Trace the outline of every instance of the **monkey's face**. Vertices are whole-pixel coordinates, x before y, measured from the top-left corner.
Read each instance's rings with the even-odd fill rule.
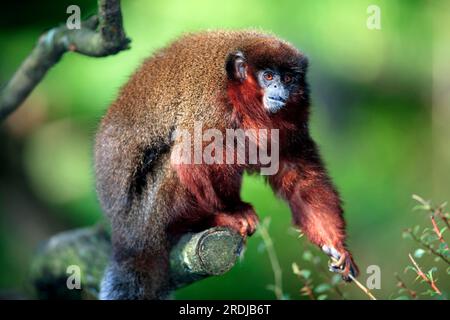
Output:
[[[234,98],[234,104],[252,106],[253,110],[247,109],[249,112],[257,111],[257,108],[263,108],[267,113],[272,115],[277,113],[284,109],[301,107],[308,104],[308,94],[305,76],[307,64],[307,60],[304,56],[289,48],[277,55],[277,52],[272,52],[263,46],[261,51],[253,51],[253,55],[247,53],[247,56],[240,51],[230,54],[226,63],[226,69],[229,80],[231,84],[229,92]]]
[[[294,74],[289,71],[282,71],[275,68],[267,68],[256,72],[256,77],[260,86],[263,91],[263,104],[266,110],[267,110],[271,113],[275,113],[285,107],[291,95],[298,91],[298,80]]]

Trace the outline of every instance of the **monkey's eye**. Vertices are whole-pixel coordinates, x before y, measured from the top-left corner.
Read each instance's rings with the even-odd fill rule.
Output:
[[[292,75],[288,74],[285,74],[283,78],[283,82],[287,84],[291,83],[293,80],[293,79]]]
[[[274,78],[274,76],[272,72],[268,71],[266,71],[263,76],[264,76],[265,79],[269,81],[272,81]]]

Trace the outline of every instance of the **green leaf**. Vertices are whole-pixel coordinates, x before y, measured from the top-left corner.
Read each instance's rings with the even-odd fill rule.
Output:
[[[300,271],[300,276],[301,276],[305,279],[309,279],[311,275],[311,271],[306,269],[304,269]]]
[[[322,259],[318,256],[314,256],[313,260],[313,264],[316,265],[320,264],[321,260]]]
[[[302,256],[303,260],[308,261],[312,261],[313,257],[313,255],[309,250],[305,250],[307,251],[304,251]]]
[[[422,258],[422,256],[426,253],[425,250],[424,250],[420,248],[416,250],[415,249],[414,256],[414,257],[418,258]]]
[[[263,253],[266,249],[266,244],[263,242],[261,242],[257,247],[257,252],[259,253]]]
[[[413,233],[416,234],[419,232],[420,228],[419,224],[418,226],[417,224],[413,229]]]
[[[413,207],[412,210],[415,211],[421,210],[425,210],[425,207],[422,205],[417,205]]]
[[[412,239],[412,237],[410,231],[404,231],[402,234],[402,238],[405,239]]]
[[[410,300],[408,296],[403,295],[403,296],[396,297],[395,300]]]
[[[334,274],[331,279],[331,283],[332,285],[336,285],[342,281],[342,279],[341,275],[337,274]]]
[[[432,297],[436,295],[436,292],[432,291],[434,290],[429,289],[428,290],[422,293],[421,294],[421,295],[428,296]]]
[[[322,294],[318,296],[317,299],[320,300],[325,300],[329,297],[325,294]]]
[[[326,283],[323,283],[316,286],[317,287],[313,290],[317,293],[323,293],[330,290],[331,288],[331,286],[330,285]]]
[[[437,271],[437,268],[436,267],[432,267],[427,273],[427,277],[432,281],[434,280],[433,277],[433,273]]]
[[[300,269],[298,265],[296,264],[298,263],[293,262],[291,266],[292,268],[293,273],[297,275],[301,274],[300,273]]]
[[[412,266],[408,265],[404,270],[406,274],[407,271],[414,271],[412,272],[416,273],[416,269]]]
[[[275,287],[276,288],[274,285],[270,284],[268,285],[266,285],[266,289],[270,291],[275,291]]]
[[[427,236],[427,241],[429,242],[433,242],[439,240],[439,237],[435,234],[434,233],[432,234],[428,237]]]
[[[427,233],[420,235],[420,240],[426,243],[428,243],[432,242],[432,240],[433,234]]]
[[[448,201],[444,202],[441,204],[439,206],[440,209],[443,209],[447,206],[448,202],[446,202]]]
[[[416,206],[417,207],[422,207],[423,210],[430,210],[431,208],[431,201],[427,200],[425,200],[421,197],[417,195],[413,195],[412,198],[421,204]]]
[[[447,245],[444,243],[440,243],[439,247],[438,249],[440,253],[445,253],[447,250],[448,252]]]

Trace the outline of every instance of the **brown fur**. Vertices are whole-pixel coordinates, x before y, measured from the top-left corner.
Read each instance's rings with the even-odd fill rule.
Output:
[[[170,286],[168,276],[168,255],[171,245],[180,233],[211,225],[225,225],[236,229],[244,235],[253,233],[258,219],[251,206],[241,201],[239,194],[243,170],[255,170],[259,166],[225,165],[176,165],[170,162],[171,149],[177,142],[172,140],[174,130],[183,128],[192,131],[195,121],[202,121],[204,129],[213,128],[223,131],[228,128],[280,128],[281,146],[281,171],[269,180],[273,186],[290,203],[296,224],[301,226],[314,243],[321,245],[328,244],[345,253],[345,234],[340,201],[323,168],[307,129],[309,106],[307,87],[302,81],[300,90],[290,99],[287,108],[274,115],[269,115],[262,107],[260,89],[252,72],[270,64],[286,69],[301,68],[305,63],[303,55],[291,45],[273,36],[253,31],[218,31],[186,35],[147,59],[123,88],[103,119],[97,135],[95,150],[98,195],[104,211],[111,220],[114,254],[102,287],[102,297],[110,299],[151,299],[165,297]],[[227,56],[240,50],[249,62],[249,76],[244,83],[229,81],[225,67]]]

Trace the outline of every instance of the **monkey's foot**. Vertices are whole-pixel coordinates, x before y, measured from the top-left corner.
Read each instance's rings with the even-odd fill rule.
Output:
[[[340,273],[344,281],[351,282],[350,274],[353,277],[357,277],[359,273],[358,267],[354,261],[350,252],[344,249],[340,250],[337,250],[333,247],[325,245],[321,248],[327,255],[331,257],[332,261],[329,266],[329,270],[333,272]]]
[[[251,206],[243,211],[234,213],[233,211],[229,213],[225,212],[217,213],[214,217],[214,225],[219,226],[228,227],[237,231],[240,235],[244,237],[252,235],[256,231],[256,227],[259,221],[258,217]]]

